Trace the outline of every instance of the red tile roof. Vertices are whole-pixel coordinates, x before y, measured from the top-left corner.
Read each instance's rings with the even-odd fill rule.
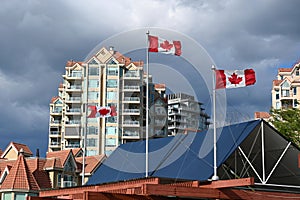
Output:
[[[82,63],[84,62],[80,62],[71,60],[72,61],[67,61],[66,66],[67,67],[71,67],[75,65],[76,63],[80,65],[84,64]]]
[[[2,149],[0,149],[0,158],[2,154],[3,153]]]
[[[260,118],[267,119],[271,117],[269,113],[267,112],[255,112],[255,118],[258,119],[262,119]]]
[[[273,80],[273,86],[279,86],[280,84],[283,80]]]
[[[164,84],[156,84],[154,85],[155,89],[165,89],[166,87],[166,85]]]
[[[53,96],[55,97],[52,97],[50,102],[53,103],[58,99],[61,99],[61,97],[57,96]]]
[[[85,159],[85,165],[86,165],[85,169],[85,173],[91,173],[89,174],[93,173],[96,168],[103,162],[106,157],[103,153],[102,155],[90,156],[86,156]],[[82,164],[83,158],[81,157],[77,157],[75,161],[79,163]]]
[[[22,153],[21,153],[13,166],[10,171],[6,178],[3,182],[1,186],[1,189],[21,189],[31,191],[31,190],[36,191],[40,189],[40,188],[32,173],[31,173]]]
[[[47,160],[49,158],[58,158],[60,161],[62,165],[64,165],[70,153],[72,153],[72,151],[70,148],[69,150],[65,150],[50,152],[48,152],[46,156]]]
[[[140,67],[144,65],[144,62],[142,61],[131,61],[131,58],[127,57],[123,55],[119,52],[115,51],[113,55],[114,58],[120,63],[124,63],[125,65],[126,66],[132,63],[136,66]]]
[[[293,68],[280,68],[279,67],[278,72],[291,72]]]

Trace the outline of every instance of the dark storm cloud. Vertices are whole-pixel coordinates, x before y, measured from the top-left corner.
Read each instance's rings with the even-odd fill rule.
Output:
[[[32,150],[38,147],[46,149],[48,136],[49,104],[51,97],[57,95],[57,88],[64,72],[64,66],[67,60],[83,60],[92,49],[100,42],[114,34],[140,27],[149,27],[154,26],[179,31],[193,38],[206,49],[218,67],[226,69],[253,67],[257,75],[257,84],[246,89],[227,90],[227,95],[231,117],[237,113],[243,113],[251,118],[256,110],[268,111],[271,103],[270,93],[277,66],[285,66],[299,60],[300,40],[300,27],[298,23],[300,13],[298,10],[300,2],[295,0],[281,1],[277,0],[258,1],[220,0],[204,1],[199,0],[139,1],[130,0],[120,1],[99,1],[89,0],[85,1],[57,0],[50,1],[28,0],[1,0],[0,5],[0,90],[1,94],[0,99],[0,148],[4,148],[12,139],[32,145]],[[204,97],[200,99],[210,99]]]

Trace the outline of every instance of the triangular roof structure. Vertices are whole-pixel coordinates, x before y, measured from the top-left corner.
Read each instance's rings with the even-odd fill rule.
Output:
[[[24,156],[27,157],[33,156],[33,154],[28,146],[24,144],[14,142],[10,142],[10,143],[3,153],[2,152],[1,158],[10,159],[17,159],[19,153],[21,149],[22,149]]]
[[[274,186],[279,185],[286,185],[300,189],[300,170],[298,167],[298,155],[300,152],[298,148],[288,141],[278,132],[266,122],[262,120],[251,121],[232,125],[217,129],[217,158],[218,174],[221,179],[230,179],[237,178],[254,177],[257,184]],[[210,129],[206,131],[195,133],[190,133],[183,135],[179,134],[173,137],[149,140],[149,176],[153,177],[168,178],[178,180],[194,180],[205,181],[210,180],[213,174],[213,131]],[[145,141],[122,144],[108,157],[89,180],[87,184],[89,185],[121,181],[145,177]]]
[[[1,186],[1,190],[13,190],[11,189],[17,190],[36,191],[40,189],[33,175],[30,171],[26,162],[24,158],[24,155],[20,154],[17,161],[16,162],[11,169],[9,173],[3,182]]]

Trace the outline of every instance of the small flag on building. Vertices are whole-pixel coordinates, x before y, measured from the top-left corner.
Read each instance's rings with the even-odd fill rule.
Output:
[[[215,88],[217,89],[228,88],[234,88],[243,87],[255,84],[256,81],[255,72],[253,69],[247,69],[245,70],[215,70],[216,80],[216,84]]]
[[[105,107],[93,106],[88,106],[88,113],[87,117],[90,118],[95,118],[100,117],[102,118],[115,116],[117,115],[115,106],[109,106],[111,107],[107,106]]]
[[[181,42],[179,41],[170,41],[154,36],[149,35],[148,38],[149,42],[149,46],[148,51],[151,52],[157,52],[167,54],[171,54],[175,55],[180,56],[182,52],[181,51]]]

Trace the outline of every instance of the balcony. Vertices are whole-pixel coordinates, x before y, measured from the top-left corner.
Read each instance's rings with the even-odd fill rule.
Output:
[[[124,120],[126,121],[123,121],[123,126],[135,127],[139,127],[140,124],[139,121],[128,120]]]
[[[128,71],[128,72],[124,74],[124,79],[135,80],[139,80],[140,78],[140,77],[139,73],[135,71],[133,72]]]
[[[50,123],[50,125],[54,126],[58,126],[61,125],[61,120],[51,120]]]
[[[80,144],[78,143],[71,143],[67,145],[66,144],[66,148],[80,148]]]
[[[60,109],[52,109],[50,113],[52,115],[61,115],[62,114],[62,110]]]
[[[81,109],[79,108],[72,108],[66,111],[66,115],[81,115]]]
[[[60,142],[56,141],[51,141],[50,145],[53,146],[57,146],[55,147],[60,146]]]
[[[66,99],[66,103],[81,103],[82,99],[81,97],[68,97],[70,98]]]
[[[125,84],[123,91],[130,91],[131,92],[136,91],[140,91],[140,86],[126,85]]]
[[[69,120],[71,121],[66,121],[66,126],[80,126],[81,124],[81,120]]]
[[[123,115],[139,115],[140,114],[140,110],[138,109],[124,109],[123,111]]]
[[[71,85],[65,90],[68,92],[82,92],[82,86],[80,85]]]
[[[124,131],[123,136],[124,139],[139,139],[140,138],[139,133],[138,131]]]
[[[56,136],[56,137],[60,136],[60,131],[50,131],[50,136]]]
[[[80,73],[76,73],[74,74],[64,75],[62,76],[68,80],[82,80],[83,78],[82,74]]]
[[[124,97],[123,102],[124,103],[140,103],[140,98],[138,97]]]

